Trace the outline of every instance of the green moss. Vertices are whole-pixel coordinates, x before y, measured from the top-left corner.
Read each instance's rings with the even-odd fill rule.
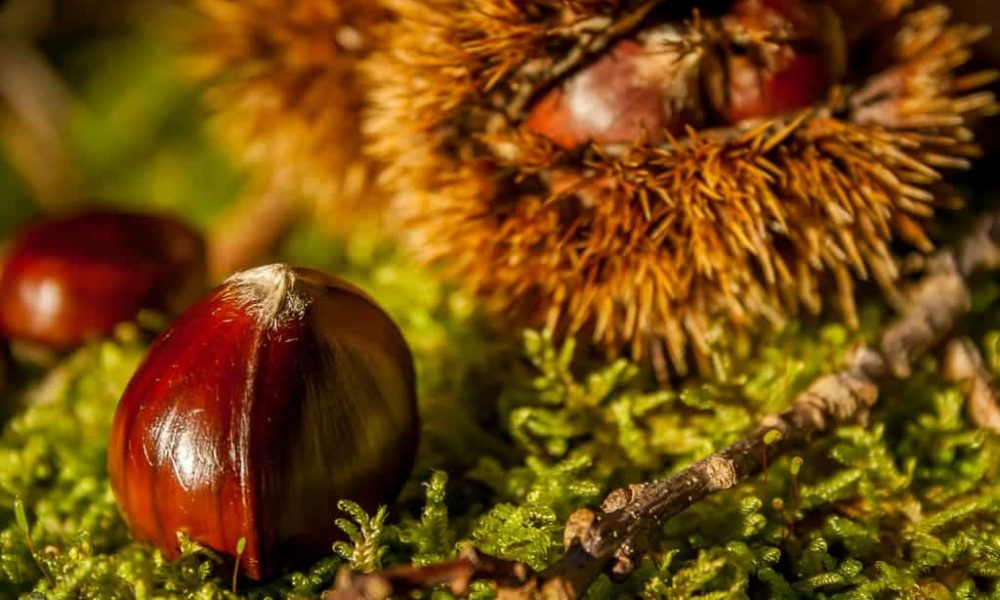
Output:
[[[411,560],[415,564],[424,565],[445,560],[451,557],[455,549],[455,536],[449,525],[448,509],[445,503],[447,480],[447,474],[442,471],[434,471],[428,481],[424,484],[426,492],[426,501],[419,520],[408,518],[399,528],[396,535],[400,542],[410,547]]]
[[[561,555],[563,522],[576,507],[596,505],[605,492],[623,483],[670,473],[739,437],[766,412],[780,409],[816,375],[834,368],[846,348],[879,325],[880,311],[869,310],[864,330],[852,334],[837,325],[798,324],[766,341],[749,359],[735,360],[717,377],[684,381],[673,391],[658,390],[647,373],[625,360],[603,363],[578,356],[572,342],[558,348],[545,333],[526,332],[520,350],[483,328],[463,298],[406,262],[391,247],[358,237],[345,243],[305,231],[293,240],[288,255],[345,275],[372,292],[400,322],[417,358],[425,428],[418,469],[401,500],[373,518],[344,503],[349,518],[339,522],[349,537],[312,568],[257,587],[240,582],[239,595],[251,597],[312,597],[331,584],[336,569],[346,561],[363,570],[410,561],[425,564],[456,556],[463,544],[542,568]],[[911,379],[887,386],[868,424],[845,427],[795,456],[774,461],[768,475],[696,505],[665,525],[651,552],[626,582],[597,581],[589,597],[640,596],[651,598],[811,597],[833,598],[948,597],[971,597],[999,593],[1000,569],[1000,439],[972,427],[964,415],[962,394],[941,380],[935,360],[925,360]],[[0,442],[0,533],[0,593],[23,594],[33,590],[51,597],[230,597],[230,573],[212,553],[186,541],[183,559],[168,563],[156,550],[132,542],[112,503],[104,466],[108,427],[117,397],[143,352],[143,341],[127,326],[117,338],[86,347],[6,400],[28,404],[6,424]],[[1000,333],[990,333],[982,339],[988,362],[996,370]],[[14,499],[23,498],[25,524],[18,522]]]
[[[342,500],[337,504],[340,510],[350,516],[350,519],[344,518],[337,519],[335,522],[349,540],[335,542],[332,547],[334,552],[349,563],[351,568],[361,572],[370,573],[379,569],[382,565],[382,560],[388,550],[387,546],[382,545],[382,538],[387,512],[386,506],[380,507],[374,515],[369,516],[359,504],[348,500]]]

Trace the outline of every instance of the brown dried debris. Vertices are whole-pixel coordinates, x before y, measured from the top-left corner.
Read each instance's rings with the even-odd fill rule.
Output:
[[[949,343],[945,350],[943,371],[948,380],[959,383],[966,398],[966,409],[971,422],[978,427],[996,433],[1000,433],[1000,397],[995,378],[986,367],[981,354],[975,344],[967,338],[956,338]]]
[[[388,568],[381,572],[372,574],[358,573],[343,568],[338,573],[334,589],[323,595],[324,600],[383,600],[394,595],[398,596],[408,592],[443,585],[454,595],[463,596],[468,593],[470,583],[477,579],[488,579],[508,588],[515,589],[526,583],[531,573],[528,567],[520,563],[479,554],[473,548],[466,548],[456,560],[422,566],[404,565]]]

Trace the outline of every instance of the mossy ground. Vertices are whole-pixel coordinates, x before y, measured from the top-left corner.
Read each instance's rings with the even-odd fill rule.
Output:
[[[349,239],[328,237],[320,227],[304,226],[287,241],[282,258],[345,276],[373,294],[399,322],[413,350],[418,368],[424,436],[418,465],[400,500],[372,518],[345,504],[343,514],[331,514],[351,536],[317,564],[259,587],[242,580],[233,595],[229,572],[211,553],[185,542],[185,557],[172,563],[129,537],[108,487],[105,456],[109,424],[117,399],[148,342],[135,326],[122,326],[116,338],[93,343],[2,393],[9,416],[0,435],[0,597],[131,598],[314,597],[331,584],[336,569],[347,563],[361,570],[405,562],[427,563],[452,557],[463,544],[542,568],[561,555],[563,522],[575,508],[594,505],[615,486],[673,472],[743,435],[764,413],[779,410],[816,375],[836,368],[844,351],[890,318],[875,295],[865,299],[862,329],[850,332],[831,318],[791,323],[784,331],[757,341],[742,359],[717,358],[717,376],[681,382],[671,391],[659,389],[645,370],[626,361],[600,361],[574,345],[556,345],[542,333],[493,332],[477,315],[474,303],[409,262],[388,241],[361,225]],[[698,504],[667,523],[632,576],[623,582],[597,581],[588,597],[707,598],[1000,598],[1000,437],[975,429],[964,414],[962,394],[941,379],[938,361],[931,356],[910,379],[887,386],[867,424],[846,427],[795,455],[772,462],[766,475]],[[74,146],[95,196],[127,204],[148,197],[156,207],[176,207],[203,225],[237,191],[239,179],[198,132],[192,93],[156,67],[164,59],[154,40],[141,36],[101,45],[76,84],[85,108],[74,119]],[[1000,375],[1000,321],[995,283],[978,283],[975,313],[963,323],[985,353],[991,370]],[[12,228],[26,211],[10,210],[3,230]],[[490,597],[481,585],[473,595]]]
[[[563,521],[577,507],[592,506],[616,485],[671,472],[736,439],[767,412],[780,409],[815,376],[836,367],[843,351],[886,318],[873,302],[862,331],[853,333],[834,323],[797,323],[754,347],[748,358],[720,367],[720,376],[690,380],[674,391],[658,390],[644,371],[624,360],[605,363],[587,358],[570,344],[557,348],[546,335],[527,331],[518,342],[481,326],[471,303],[406,262],[389,245],[361,233],[345,242],[310,231],[295,236],[287,257],[338,272],[370,290],[398,320],[412,345],[418,367],[425,437],[418,467],[401,500],[373,519],[345,504],[345,514],[332,514],[352,535],[314,567],[259,587],[240,581],[237,595],[252,597],[313,596],[330,584],[336,568],[348,562],[361,569],[412,561],[422,563],[451,558],[463,544],[542,568],[560,555]],[[693,507],[665,525],[651,553],[626,582],[597,581],[590,597],[713,598],[745,597],[970,598],[1000,594],[1000,438],[971,427],[964,413],[962,394],[941,381],[936,360],[926,359],[911,379],[889,386],[868,424],[846,427],[795,456],[775,461],[767,474]],[[0,543],[0,590],[10,595],[35,593],[58,598],[230,597],[230,572],[209,553],[190,544],[184,559],[168,563],[154,549],[132,542],[117,512],[106,479],[105,454],[108,425],[118,396],[146,344],[136,328],[124,325],[116,339],[93,342],[5,399],[26,404],[6,423],[0,442]],[[976,330],[990,330],[993,286],[983,284],[977,302]],[[978,337],[993,369],[1000,372],[1000,332]],[[16,519],[15,499],[22,499],[29,531]]]

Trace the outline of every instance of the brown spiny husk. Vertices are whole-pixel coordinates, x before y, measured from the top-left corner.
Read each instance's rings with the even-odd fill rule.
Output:
[[[360,110],[365,100],[357,65],[372,50],[372,27],[386,16],[378,1],[360,0],[193,0],[200,17],[196,22],[194,73],[208,82],[206,101],[215,116],[216,130],[268,187],[292,188],[320,205],[342,210],[344,204],[358,202],[368,190],[369,166],[360,156]]]
[[[869,33],[865,52],[855,52],[846,71],[849,75],[813,106],[774,118],[686,132],[655,144],[637,138],[633,143],[564,149],[522,126],[529,100],[604,50],[618,36],[634,31],[659,3],[621,0],[386,0],[397,17],[385,27],[386,47],[367,60],[372,108],[365,118],[373,155],[389,164],[383,175],[417,250],[427,259],[441,262],[479,294],[490,309],[521,324],[544,325],[564,334],[584,333],[613,354],[626,348],[685,369],[690,349],[703,367],[714,339],[780,320],[803,307],[817,312],[828,289],[848,323],[855,321],[854,288],[857,280],[873,280],[890,292],[898,275],[890,244],[897,237],[925,251],[930,245],[922,226],[947,194],[940,169],[965,166],[977,151],[966,120],[994,109],[994,97],[980,90],[991,74],[956,75],[982,29],[950,23],[947,8],[937,5],[916,9],[903,0],[834,1],[842,15]],[[691,23],[699,21],[692,2]]]

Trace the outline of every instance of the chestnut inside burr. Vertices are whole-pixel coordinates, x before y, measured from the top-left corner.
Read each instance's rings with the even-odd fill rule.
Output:
[[[536,99],[525,121],[525,127],[568,149],[587,143],[610,144],[643,140],[660,144],[669,136],[682,137],[688,129],[734,125],[749,119],[773,117],[811,105],[820,100],[843,74],[846,43],[841,21],[829,3],[806,0],[738,0],[712,16],[694,12],[686,18],[648,24],[631,36],[618,41],[604,54]]]

